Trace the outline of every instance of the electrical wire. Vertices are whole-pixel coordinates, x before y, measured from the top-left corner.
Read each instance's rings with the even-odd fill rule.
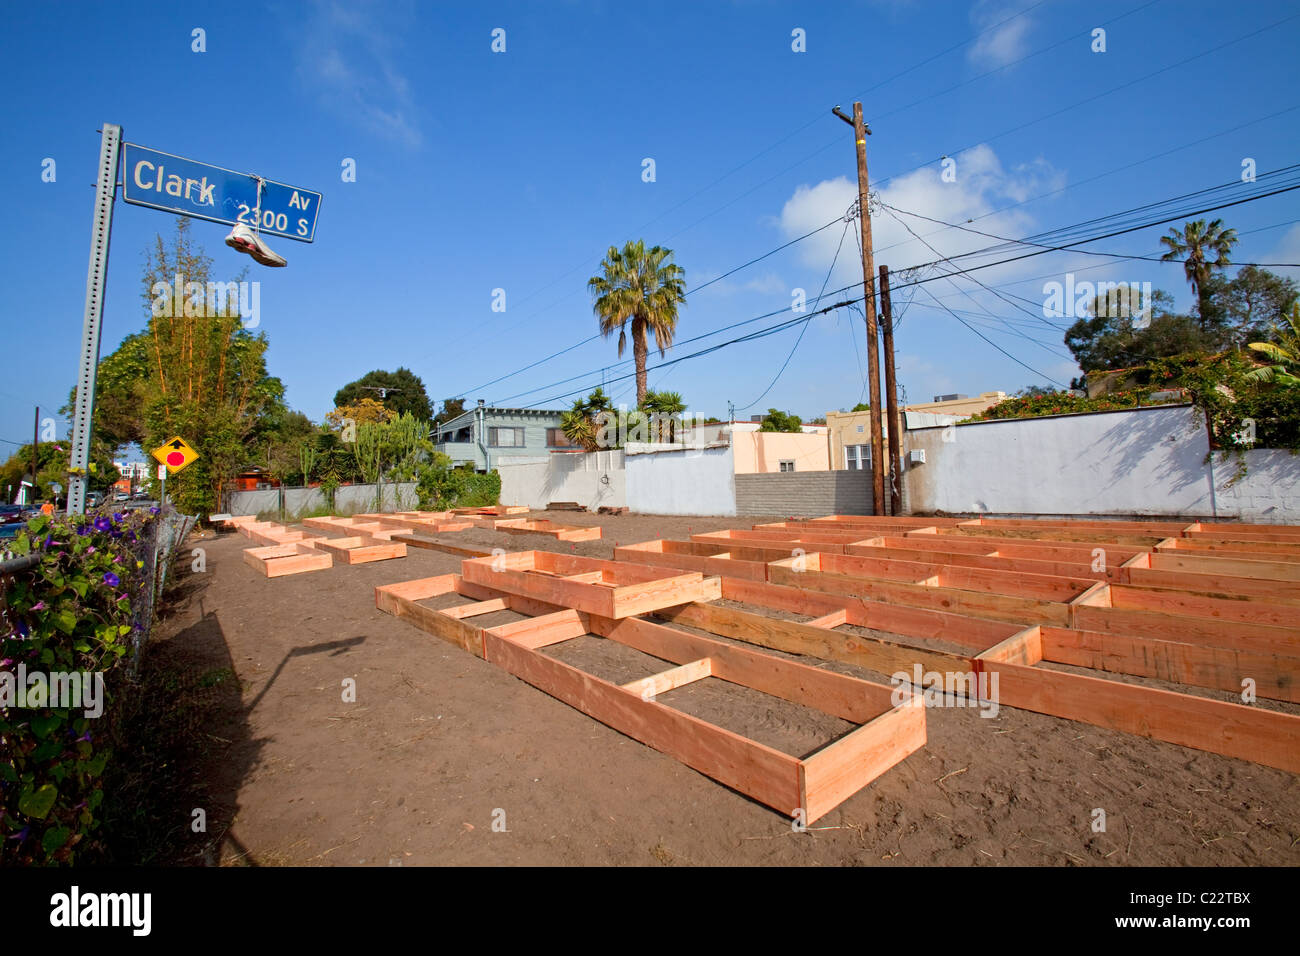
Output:
[[[762,400],[775,385],[788,366],[811,322],[805,323],[789,354],[774,378],[759,396],[747,405],[738,407],[737,411],[745,411],[752,407]],[[854,219],[846,218],[845,227],[828,271],[814,305],[814,310],[820,302],[833,272],[849,228],[853,223]]]
[[[1072,250],[1079,245],[1133,232],[1196,215],[1236,206],[1292,191],[1300,187],[1300,181],[1232,201],[1228,201],[1209,206],[1178,210],[1173,214],[1158,219],[1145,221],[1093,235],[1077,239],[1069,243],[1057,246],[1046,246],[1024,253],[989,262],[956,268],[956,260],[987,254],[988,250],[1001,247],[992,246],[947,258],[943,258],[911,267],[907,270],[899,270],[919,272],[937,266],[945,261],[954,267],[954,271],[939,273],[905,281],[894,286],[892,291],[896,292],[911,288],[917,288],[941,278],[970,275],[969,273],[1058,251]],[[741,341],[746,341],[782,330],[794,323],[785,322],[739,339],[730,340],[708,349],[672,361],[679,361],[705,354]],[[788,307],[784,308],[701,335],[695,339],[708,337],[726,329],[733,328],[777,315],[787,311]],[[588,372],[535,388],[511,397],[514,398],[540,391],[593,374]],[[1103,225],[1109,218],[1127,216],[1134,210],[1125,210],[1110,217],[1099,217],[1091,222],[1101,228],[1107,228]],[[863,282],[859,281],[835,290],[830,294],[835,295],[862,286]],[[586,389],[579,389],[556,396],[549,401],[586,391]],[[536,407],[544,402],[532,403],[525,407]],[[929,290],[925,290],[930,297],[939,302]],[[1016,359],[998,347],[1000,351],[1022,364]],[[1188,195],[1202,194],[1206,190],[1201,190]],[[1148,204],[1145,208],[1166,203]],[[1048,382],[1053,379],[1043,376]],[[628,376],[621,376],[618,380],[624,379]],[[1074,229],[1072,225],[1064,229]],[[662,363],[658,368],[670,363]],[[1036,374],[1042,374],[1031,368]],[[691,340],[683,340],[682,344]]]

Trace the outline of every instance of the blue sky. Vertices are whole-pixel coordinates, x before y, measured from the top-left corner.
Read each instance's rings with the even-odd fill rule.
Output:
[[[673,248],[691,289],[842,214],[856,196],[851,132],[829,109],[864,101],[872,184],[892,207],[1017,238],[1238,179],[1247,156],[1264,172],[1300,161],[1300,96],[1293,81],[1300,12],[1293,2],[1211,3],[1198,0],[986,0],[976,3],[864,2],[852,3],[253,3],[233,4],[27,4],[6,9],[2,168],[9,223],[0,238],[8,360],[0,387],[0,440],[30,441],[33,404],[53,416],[75,381],[100,123],[119,123],[127,141],[323,192],[315,243],[272,240],[289,267],[268,271],[223,245],[226,226],[196,221],[193,232],[230,279],[246,266],[261,283],[259,327],[270,338],[269,369],[286,383],[288,403],[319,421],[338,387],[372,369],[407,366],[423,377],[431,396],[566,408],[575,392],[628,373],[611,340],[596,340],[497,384],[486,384],[596,332],[586,285],[608,246],[636,237]],[[655,371],[649,383],[681,392],[693,412],[747,416],[775,405],[809,418],[857,403],[864,390],[862,319],[844,310],[813,320],[792,356],[798,328]],[[679,321],[679,340],[791,306],[793,289],[832,290],[862,279],[853,227],[835,226],[691,295]],[[908,401],[1046,382],[993,348],[918,292],[903,313],[895,349]],[[963,279],[924,286],[1024,364],[1061,383],[1078,373],[1055,329]],[[145,246],[173,229],[173,215],[117,202],[101,354],[145,324],[140,275]],[[1181,266],[1054,253],[978,273],[984,283],[1041,303],[1044,283],[1076,270],[1081,278],[1149,281],[1191,305]],[[1300,199],[1292,192],[1222,212],[1242,235],[1237,261],[1300,262]],[[873,222],[878,261],[897,271],[936,257],[881,210]],[[995,241],[903,217],[948,257]],[[1105,240],[1087,248],[1157,256],[1160,228]],[[768,325],[788,314],[668,351],[668,358]],[[630,377],[608,387],[622,401],[634,398]],[[1106,29],[1106,52],[1091,51],[1093,28]],[[505,53],[491,51],[493,29],[505,29]],[[943,181],[943,155],[956,161],[954,182]],[[194,28],[205,30],[206,52],[192,51]],[[493,289],[505,289],[505,312],[492,311]],[[56,181],[42,182],[44,159],[55,159]],[[342,182],[342,163],[355,160],[356,182]],[[805,31],[806,52],[793,51],[793,30]],[[643,181],[644,159],[654,159],[654,182]]]

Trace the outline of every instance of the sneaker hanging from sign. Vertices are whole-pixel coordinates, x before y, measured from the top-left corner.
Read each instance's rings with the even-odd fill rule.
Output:
[[[270,249],[262,239],[251,229],[247,225],[240,223],[235,226],[225,240],[227,245],[237,250],[248,254],[262,265],[273,267],[284,267],[287,263],[285,259]]]

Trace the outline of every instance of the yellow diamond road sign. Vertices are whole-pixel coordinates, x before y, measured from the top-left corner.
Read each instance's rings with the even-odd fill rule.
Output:
[[[182,470],[199,457],[198,453],[179,436],[175,436],[160,447],[153,450],[151,455],[165,466],[170,474],[174,474]]]

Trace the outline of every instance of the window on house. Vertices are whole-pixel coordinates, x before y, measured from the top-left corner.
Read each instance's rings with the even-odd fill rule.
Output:
[[[867,444],[845,445],[845,467],[849,470],[865,470],[870,467],[871,459],[871,445]]]
[[[779,463],[779,470],[782,472],[791,472],[795,471],[795,462],[792,460],[781,460]]]
[[[488,431],[489,435],[489,446],[494,447],[522,447],[524,443],[524,427],[490,427]]]
[[[547,446],[551,448],[566,448],[577,447],[574,443],[570,442],[561,428],[547,428]]]

